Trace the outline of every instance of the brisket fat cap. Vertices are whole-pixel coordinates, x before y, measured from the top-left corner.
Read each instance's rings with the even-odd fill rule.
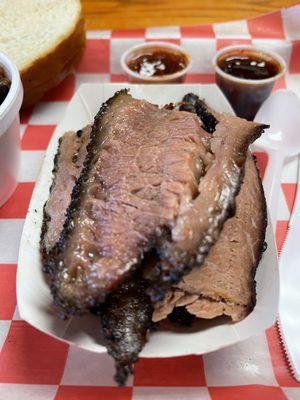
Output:
[[[83,310],[103,301],[106,294],[115,288],[132,270],[138,266],[144,252],[153,247],[162,230],[173,225],[176,218],[179,207],[195,196],[199,179],[212,158],[208,146],[208,134],[202,129],[196,116],[188,113],[161,109],[145,101],[136,100],[123,91],[114,96],[102,109],[96,118],[92,130],[87,156],[82,174],[73,191],[73,199],[68,211],[67,223],[59,243],[50,254],[48,261],[49,268],[56,271],[52,284],[52,289],[57,302],[70,311]]]

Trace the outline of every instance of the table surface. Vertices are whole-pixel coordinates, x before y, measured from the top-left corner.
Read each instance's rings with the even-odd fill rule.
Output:
[[[86,19],[87,29],[125,29],[138,28],[150,26],[175,25],[188,25],[227,21],[253,17],[262,14],[274,11],[283,7],[288,6],[296,2],[289,0],[270,0],[268,1],[238,0],[152,0],[82,0],[84,14]]]

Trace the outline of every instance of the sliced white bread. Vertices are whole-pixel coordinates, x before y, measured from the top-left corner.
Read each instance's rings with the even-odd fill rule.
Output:
[[[81,12],[81,4],[79,0],[0,0],[0,51],[4,53],[16,64],[19,69],[24,88],[24,99],[23,106],[32,105],[42,97],[46,91],[60,83],[65,77],[73,71],[74,65],[80,59],[85,43],[84,21]]]

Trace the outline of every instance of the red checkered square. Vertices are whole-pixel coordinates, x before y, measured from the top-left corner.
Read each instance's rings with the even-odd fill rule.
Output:
[[[111,74],[110,78],[110,82],[115,83],[119,83],[128,82],[128,78],[126,74]]]
[[[54,400],[132,400],[132,388],[126,387],[95,387],[73,386],[60,386],[57,392]]]
[[[0,382],[7,383],[47,384],[59,384],[63,373],[68,351],[68,345],[65,344],[44,334],[33,328],[23,321],[12,321],[9,333],[7,339],[4,344],[0,357]]]
[[[296,41],[293,41],[292,44],[292,49],[289,66],[289,72],[292,74],[300,73],[300,40]]]
[[[252,19],[248,20],[248,27],[250,35],[254,38],[280,39],[285,39],[281,13],[280,11],[256,17]]]
[[[252,44],[252,40],[250,39],[239,39],[233,38],[231,39],[217,39],[217,50],[219,50],[225,47],[233,45],[250,45]]]
[[[1,295],[0,308],[0,320],[11,320],[13,316],[15,310],[16,304],[16,264],[0,264],[0,291]]]
[[[0,208],[0,218],[4,219],[5,218],[25,218],[28,208],[34,186],[34,182],[22,182],[24,183],[19,183],[15,191],[11,197],[4,206]]]
[[[76,70],[80,73],[109,73],[110,69],[110,39],[87,39],[86,47],[82,58]]]
[[[194,73],[196,74],[187,74],[186,78],[185,79],[185,83],[197,83],[208,84],[215,83],[215,74],[200,74]]]
[[[112,31],[112,38],[121,38],[119,39],[126,38],[144,38],[146,34],[146,29],[139,29],[127,30],[123,29],[125,30],[118,30]]]
[[[279,252],[280,252],[286,236],[288,225],[288,221],[279,220],[278,222],[277,220],[276,231],[276,243],[278,251]]]
[[[47,149],[49,142],[56,127],[55,125],[28,125],[24,133],[21,144],[22,150],[43,150]]]
[[[254,152],[254,154],[256,158],[256,164],[258,168],[260,175],[261,179],[263,180],[263,179],[268,161],[268,154],[264,152]]]
[[[153,359],[155,358],[143,358],[135,365],[134,386],[183,386],[181,387],[190,386],[206,386],[205,377],[203,364],[203,360],[201,356],[187,356],[183,357],[163,358]]]
[[[279,385],[281,386],[294,387],[300,387],[300,383],[295,380],[289,370],[287,360],[285,355],[284,350],[281,344],[278,329],[275,325],[273,327],[269,328],[266,332],[267,339],[273,368],[275,376]]]
[[[75,89],[75,75],[73,74],[65,78],[59,85],[47,92],[43,98],[43,101],[67,101],[71,99],[74,93]]]
[[[213,27],[210,23],[209,25],[188,26],[186,26],[180,27],[181,35],[184,38],[214,38],[215,36],[214,32]]]
[[[282,189],[288,206],[290,213],[292,212],[296,195],[297,185],[296,183],[283,183],[282,185]]]
[[[211,396],[212,400],[287,400],[281,388],[277,387],[266,386],[260,385],[249,385],[245,386],[223,387],[217,387],[209,388],[209,392]]]
[[[287,87],[286,84],[285,76],[280,77],[282,78],[277,79],[273,88],[273,92],[280,89],[285,89]]]

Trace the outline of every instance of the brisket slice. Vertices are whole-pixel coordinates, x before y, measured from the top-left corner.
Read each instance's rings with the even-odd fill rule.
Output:
[[[83,162],[86,155],[86,147],[91,130],[91,126],[87,126],[83,130],[66,132],[60,139],[58,149],[54,159],[53,180],[50,190],[49,198],[44,207],[44,212],[41,239],[41,251],[44,259],[46,259],[48,254],[58,241],[60,237],[66,217],[66,212],[71,200],[71,195],[75,182],[78,178],[82,170]]]
[[[104,304],[99,308],[92,310],[101,316],[101,325],[108,352],[116,361],[116,382],[121,385],[125,384],[127,378],[133,369],[133,363],[137,362],[138,356],[144,345],[151,322],[153,309],[149,297],[145,292],[148,283],[139,276],[134,276],[130,282],[125,282],[116,290],[108,296]],[[54,177],[48,200],[44,208],[44,221],[42,230],[41,249],[44,258],[46,258],[51,248],[56,244],[60,237],[66,216],[66,212],[71,200],[71,195],[74,184],[80,173],[86,153],[86,147],[92,127],[88,126],[81,131],[65,133],[60,140],[58,150],[55,157],[53,173]]]
[[[244,180],[236,200],[236,213],[234,217],[227,219],[218,240],[211,249],[202,266],[196,267],[179,282],[176,286],[169,291],[163,300],[155,305],[153,320],[156,322],[165,318],[173,311],[174,307],[185,307],[188,312],[200,318],[213,318],[223,314],[231,317],[233,321],[241,320],[253,309],[256,299],[254,275],[262,253],[266,227],[266,206],[261,182],[252,156],[249,153],[246,163]]]
[[[162,109],[145,101],[133,99],[126,91],[121,91],[108,101],[101,109],[95,119],[83,171],[74,188],[65,228],[58,243],[47,259],[46,268],[55,271],[52,283],[52,291],[57,302],[69,312],[82,311],[104,301],[106,295],[114,289],[139,266],[144,253],[153,247],[164,229],[170,230],[174,224],[180,207],[188,203],[197,193],[198,182],[212,158],[208,146],[208,134],[202,129],[196,116],[189,113]]]
[[[267,219],[266,204],[261,181],[253,158],[249,152],[246,161],[244,179],[239,193],[236,198],[236,214],[231,218],[227,219],[218,240],[211,249],[202,266],[196,267],[168,292],[163,300],[155,305],[153,316],[153,321],[159,321],[170,315],[172,319],[176,319],[177,310],[184,310],[200,318],[213,318],[223,314],[231,317],[234,322],[243,319],[254,307],[256,300],[255,283],[254,276],[263,251]],[[215,128],[217,120],[220,116],[212,112],[196,95],[188,94],[183,98],[184,104],[181,108],[196,113],[200,118],[206,131],[210,131]]]
[[[217,240],[227,218],[235,213],[235,198],[239,191],[244,174],[244,167],[249,144],[262,134],[267,126],[244,120],[228,114],[219,114],[218,123],[210,141],[211,150],[214,157],[204,176],[200,177],[197,194],[194,198],[180,204],[177,217],[171,229],[170,236],[161,236],[158,250],[162,261],[146,276],[153,281],[150,292],[153,300],[161,300],[167,288],[176,283],[194,267],[203,263],[211,247]]]

